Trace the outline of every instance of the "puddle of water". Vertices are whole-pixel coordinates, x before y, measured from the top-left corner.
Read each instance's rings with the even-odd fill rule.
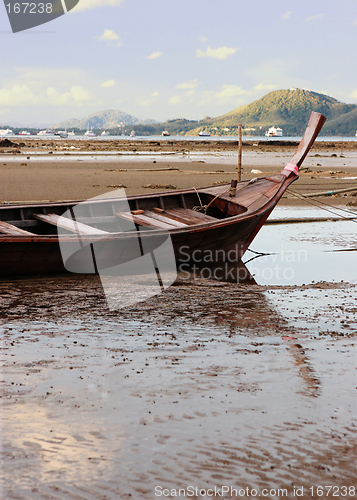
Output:
[[[331,222],[271,225],[265,225],[260,231],[251,246],[251,250],[269,254],[247,262],[254,254],[248,251],[245,256],[246,267],[260,285],[280,285],[284,284],[299,285],[322,281],[357,283],[357,224],[351,221],[342,221],[340,222]],[[305,211],[296,211],[297,217],[303,214],[307,217],[316,216],[316,210],[313,215]],[[275,214],[277,218],[290,213],[291,209],[279,211]]]

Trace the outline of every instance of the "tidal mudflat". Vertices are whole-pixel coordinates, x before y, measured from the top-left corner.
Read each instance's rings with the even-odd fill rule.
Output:
[[[264,496],[268,498],[304,498],[355,497],[357,436],[356,361],[357,311],[356,220],[318,222],[320,217],[356,217],[356,190],[320,198],[334,213],[317,210],[288,193],[271,215],[275,222],[264,226],[245,256],[249,282],[228,282],[212,278],[211,268],[179,272],[175,283],[163,293],[129,308],[109,310],[99,277],[73,275],[0,280],[1,334],[1,500],[99,500],[173,498],[177,497],[210,498],[212,491],[224,492],[225,498]],[[64,143],[62,153],[55,144],[39,143],[37,149],[27,142],[15,155],[12,150],[1,153],[2,202],[90,198],[120,185],[127,185],[127,193],[150,192],[147,183],[169,184],[181,188],[229,181],[236,173],[236,154],[230,145],[167,145],[129,143],[122,147],[113,143],[103,146],[75,141]],[[299,193],[356,187],[356,147],[317,144],[305,162],[306,168],[291,189]],[[244,178],[255,177],[257,168],[266,175],[279,172],[288,161],[294,149],[252,145],[243,152]],[[314,218],[316,222],[280,224],[276,220]]]
[[[2,494],[3,499],[52,499],[56,500],[153,499],[170,492],[169,498],[194,492],[193,498],[208,498],[212,488],[232,487],[250,497],[268,492],[267,498],[295,498],[294,493],[303,487],[303,498],[317,498],[317,486],[333,485],[339,494],[347,492],[347,498],[352,498],[356,481],[356,354],[357,317],[355,225],[352,221],[265,226],[251,248],[272,254],[246,264],[257,284],[228,283],[181,271],[174,285],[161,294],[129,308],[113,311],[108,310],[99,278],[92,276],[62,276],[1,281],[2,333]],[[281,244],[286,251],[280,263],[283,269],[293,268],[293,276],[280,282],[262,271],[274,268],[273,255],[281,257]],[[235,498],[234,490],[224,490],[226,498]],[[306,251],[306,257],[297,258],[297,249]],[[286,262],[288,251],[295,260]]]

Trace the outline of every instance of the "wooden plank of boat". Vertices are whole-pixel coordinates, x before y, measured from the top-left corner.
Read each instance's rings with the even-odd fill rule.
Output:
[[[110,234],[109,232],[101,230],[74,220],[65,218],[60,216],[56,214],[33,214],[33,217],[39,220],[47,223],[78,234],[91,235],[106,234]]]
[[[144,214],[145,215],[153,219],[166,223],[168,223],[178,228],[183,228],[188,226],[188,224],[186,223],[180,222],[167,216],[166,217],[164,211],[161,216],[161,214],[150,211],[145,211]]]
[[[36,234],[22,229],[16,226],[3,221],[0,221],[0,233],[3,234],[11,235],[18,236],[16,235],[25,236],[37,236]]]
[[[159,221],[145,215],[134,215],[128,212],[116,212],[116,215],[119,217],[132,222],[139,225],[153,228],[158,229],[172,229],[176,228],[174,225],[166,222]]]
[[[174,219],[187,225],[197,224],[201,224],[205,222],[217,222],[217,219],[215,218],[194,210],[182,208],[174,208],[170,209],[165,209],[163,214],[166,214]]]

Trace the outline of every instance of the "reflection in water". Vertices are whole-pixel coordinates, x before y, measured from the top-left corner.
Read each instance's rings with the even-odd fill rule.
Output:
[[[255,280],[244,263],[240,259],[236,262],[218,262],[184,263],[179,263],[177,269],[180,274],[181,280],[186,280],[193,281],[203,279],[212,279],[226,283],[257,284]]]
[[[294,299],[294,289],[289,290],[287,299],[278,288],[273,289],[275,301],[266,297],[265,288],[250,284],[234,284],[179,275],[177,282],[162,294],[127,309],[112,312],[107,308],[99,278],[94,276],[45,278],[1,282],[4,350],[2,379],[3,469],[7,498],[32,499],[84,499],[153,498],[155,485],[173,488],[226,484],[261,489],[300,484],[302,470],[306,484],[326,484],[333,473],[337,484],[348,484],[354,480],[352,448],[354,418],[353,377],[355,366],[353,339],[343,338],[341,342],[308,334],[290,321],[276,304],[279,299],[284,306]]]
[[[304,395],[308,396],[317,397],[320,392],[320,381],[302,345],[295,342],[297,339],[293,337],[283,337],[288,349],[294,360],[294,364],[298,369],[298,375],[305,381],[305,386],[301,388],[299,392]]]
[[[255,280],[244,263],[240,260],[236,262],[215,263],[211,262],[200,265],[196,264],[190,265],[187,263],[178,267],[179,277],[182,281],[188,279],[192,281],[202,280],[202,278],[209,278],[228,283],[253,284],[257,284]],[[301,336],[297,333],[297,337],[287,336],[283,337],[287,347],[294,360],[294,364],[299,368],[298,373],[304,381],[306,385],[299,391],[303,394],[314,397],[319,396],[320,383],[316,374],[302,345],[295,342]],[[240,304],[240,307],[244,309],[246,317],[244,321],[250,323],[254,322],[258,309],[263,310],[265,315],[275,319],[281,330],[283,323],[290,332],[294,331],[286,319],[279,314],[263,293],[256,291],[255,296],[255,301]],[[243,323],[241,318],[232,321],[232,318],[236,318],[236,307],[227,310],[225,306],[225,321],[229,324],[230,336],[234,335],[237,327]],[[219,304],[215,313],[222,319],[221,308],[223,304]],[[261,255],[257,255],[249,261],[262,257]]]

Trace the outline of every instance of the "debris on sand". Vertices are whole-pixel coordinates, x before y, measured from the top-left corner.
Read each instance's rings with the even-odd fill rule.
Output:
[[[163,185],[159,184],[146,184],[148,185],[143,185],[142,188],[155,189],[177,189],[177,187],[170,184]]]

